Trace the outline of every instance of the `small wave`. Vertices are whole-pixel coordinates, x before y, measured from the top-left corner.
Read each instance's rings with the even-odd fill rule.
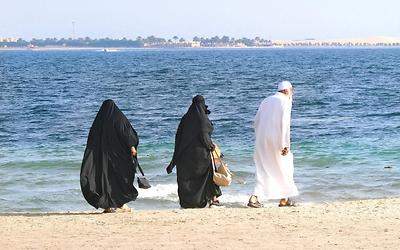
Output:
[[[319,106],[317,107],[328,105],[328,103],[321,101],[318,100],[314,101],[313,101],[308,100],[304,102],[303,105],[306,106]]]
[[[51,160],[52,159],[46,160],[41,160],[31,159],[33,160],[23,161],[10,161],[3,164],[4,168],[15,169],[56,169],[56,168],[65,170],[70,169],[74,170],[75,169],[79,168],[80,164],[80,161],[76,160],[55,160],[57,159]]]
[[[391,117],[400,116],[400,112],[394,112],[390,113],[382,113],[368,114],[364,116],[366,117]]]
[[[68,78],[55,78],[51,80],[54,80],[52,81],[58,82],[62,82],[68,80]]]
[[[152,70],[151,73],[156,74],[167,74],[170,70],[170,68],[161,68],[163,69]]]
[[[101,49],[103,50],[98,50],[96,51],[103,52],[117,52],[120,50],[114,49]]]
[[[156,184],[158,185],[153,186],[149,189],[139,189],[139,198],[148,199],[168,200],[173,201],[178,201],[177,186],[177,184]]]
[[[177,184],[158,184],[153,186],[149,189],[139,189],[139,199],[158,200],[166,200],[171,201],[178,202],[179,200],[177,192]],[[220,198],[221,202],[230,204],[231,203],[247,203],[249,196],[248,194],[240,194],[226,193],[223,189],[223,194]]]
[[[234,203],[239,203],[243,204],[247,203],[248,200],[250,196],[249,194],[226,194],[222,193],[224,194],[219,198],[222,203],[229,203],[227,204]]]

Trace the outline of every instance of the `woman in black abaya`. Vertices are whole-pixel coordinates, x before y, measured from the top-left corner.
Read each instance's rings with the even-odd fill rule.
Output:
[[[94,121],[90,130],[81,168],[80,179],[81,188],[83,195],[87,202],[96,208],[104,208],[104,212],[127,211],[132,211],[125,204],[136,199],[138,195],[138,193],[133,184],[137,164],[136,151],[139,141],[137,134],[126,117],[112,100],[106,100],[103,103]]]
[[[211,135],[213,131],[213,126],[208,117],[209,112],[202,96],[198,95],[193,98],[192,103],[187,112],[182,118],[178,127],[175,139],[175,148],[172,160],[167,168],[167,172],[171,173],[175,165],[177,168],[177,177],[179,201],[182,208],[200,208],[205,207],[208,203],[219,206],[220,204],[216,197],[221,196],[221,190],[213,181],[213,174],[210,152],[215,148],[211,140]]]

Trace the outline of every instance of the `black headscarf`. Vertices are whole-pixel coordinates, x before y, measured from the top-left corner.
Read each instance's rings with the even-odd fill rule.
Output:
[[[80,180],[82,193],[87,202],[96,208],[113,208],[120,207],[124,204],[137,198],[138,193],[133,184],[137,160],[133,164],[131,153],[131,147],[137,148],[139,141],[137,134],[126,117],[112,100],[106,100],[103,103],[94,121],[90,130],[81,168]]]
[[[189,145],[190,145],[194,138],[198,137],[202,133],[206,133],[211,134],[213,130],[213,125],[209,119],[207,115],[211,112],[207,108],[204,97],[200,95],[196,95],[192,100],[192,103],[187,112],[182,118],[178,127],[175,140],[175,145],[173,157],[171,162],[167,169],[167,172],[170,172],[176,164],[182,154]],[[210,149],[213,147],[211,140],[209,143]]]

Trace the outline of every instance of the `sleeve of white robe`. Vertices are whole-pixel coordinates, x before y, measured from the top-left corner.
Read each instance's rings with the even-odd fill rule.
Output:
[[[282,122],[282,134],[281,145],[282,145],[281,149],[286,148],[284,147],[290,148],[290,130],[291,110],[291,104],[288,100],[288,102],[284,103],[283,107]]]

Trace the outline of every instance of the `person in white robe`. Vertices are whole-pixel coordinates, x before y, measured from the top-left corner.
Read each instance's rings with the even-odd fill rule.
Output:
[[[254,159],[256,167],[256,183],[253,194],[249,200],[248,206],[257,208],[264,206],[258,200],[280,199],[279,206],[292,206],[295,204],[288,198],[298,195],[298,190],[294,182],[293,176],[294,170],[293,159],[293,155],[290,149],[290,128],[293,88],[289,81],[283,81],[278,86],[278,93],[264,99],[260,105],[255,118],[255,146]]]

